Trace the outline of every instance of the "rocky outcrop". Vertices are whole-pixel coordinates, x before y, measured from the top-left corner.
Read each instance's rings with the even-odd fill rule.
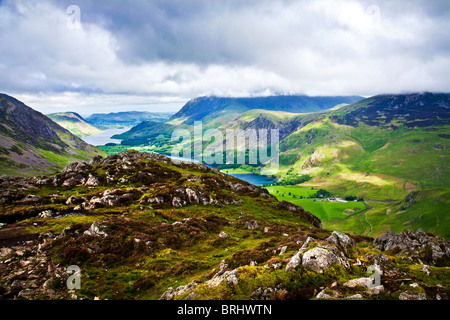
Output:
[[[183,286],[180,286],[174,289],[172,288],[168,288],[168,290],[164,292],[160,298],[160,300],[173,300],[177,297],[182,295],[195,289],[200,282],[199,282],[195,280]]]
[[[345,258],[341,256],[336,248],[331,246],[321,247],[318,246],[305,252],[302,257],[302,265],[305,267],[317,272],[322,273],[327,269],[332,266],[336,264],[340,264],[348,267],[348,263]]]
[[[402,293],[401,293],[399,297],[399,300],[427,300],[426,295],[423,293],[416,292],[410,291],[406,291]]]
[[[66,290],[60,290],[65,284],[67,277],[66,269],[64,267],[54,263],[50,257],[47,251],[55,237],[52,233],[40,235],[37,240],[30,240],[15,246],[0,248],[0,272],[4,285],[0,287],[0,297],[3,299],[36,299],[39,297],[45,297],[48,299],[55,299],[68,298],[69,294]]]
[[[389,232],[375,239],[373,242],[374,247],[382,251],[393,251],[399,253],[407,253],[415,257],[430,255],[432,260],[436,262],[441,259],[450,259],[450,243],[442,238],[431,235],[423,232],[421,228],[416,232],[412,232],[410,229],[398,234],[391,232]]]
[[[348,254],[352,247],[355,247],[356,245],[355,241],[345,234],[337,231],[333,231],[331,235],[326,240],[327,242],[332,243],[340,247]]]

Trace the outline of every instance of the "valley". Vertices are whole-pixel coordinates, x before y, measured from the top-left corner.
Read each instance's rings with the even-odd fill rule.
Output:
[[[60,166],[31,175],[22,172],[11,174],[4,166],[0,180],[0,254],[4,263],[0,265],[0,297],[4,299],[149,299],[153,300],[260,299],[365,299],[449,299],[448,264],[450,257],[448,205],[450,201],[448,154],[449,124],[440,120],[448,117],[447,108],[441,108],[436,125],[430,125],[430,113],[416,114],[414,119],[396,115],[376,117],[365,111],[378,100],[371,98],[350,105],[341,104],[328,110],[302,113],[257,109],[240,111],[224,122],[206,122],[204,130],[249,129],[280,129],[280,165],[267,176],[260,175],[265,164],[236,164],[206,165],[196,162],[174,160],[161,154],[169,154],[174,145],[169,136],[177,128],[193,130],[185,114],[181,120],[175,115],[165,123],[144,121],[127,131],[112,137],[121,140],[121,144],[110,143],[97,147],[90,146],[41,114],[37,118],[98,153],[73,162],[60,153],[41,152]],[[82,289],[75,292],[65,288],[67,264],[81,267],[84,275]],[[372,288],[365,285],[366,269],[375,264],[383,268],[382,285]],[[6,105],[30,110],[8,96]],[[238,178],[248,174],[259,187]],[[438,98],[439,105],[450,104],[446,95]],[[6,116],[4,121],[17,122],[16,118]],[[23,269],[29,275],[19,282]],[[404,105],[399,102],[395,107],[400,110]],[[407,113],[415,108],[406,106]]]
[[[237,110],[230,100],[208,99],[203,98],[194,100],[167,122],[156,126],[148,121],[117,137],[123,139],[120,145],[100,147],[107,153],[117,153],[128,149],[169,154],[175,143],[169,139],[174,129],[194,130],[190,124],[195,119],[203,119],[203,127],[223,132],[228,129],[278,129],[280,133],[280,166],[273,171],[267,170],[263,173],[271,176],[283,184],[307,175],[312,178],[300,183],[301,187],[327,190],[337,197],[355,196],[365,200],[365,210],[349,215],[342,214],[346,208],[340,209],[341,204],[333,203],[340,215],[333,215],[323,223],[339,231],[360,234],[379,235],[389,230],[400,231],[407,227],[416,230],[420,228],[431,232],[435,232],[449,239],[446,211],[440,204],[448,203],[449,196],[447,188],[450,175],[449,155],[449,94],[422,93],[406,95],[382,95],[362,100],[350,105],[340,104],[331,109],[305,113],[297,113],[268,109]],[[248,173],[259,174],[265,165],[225,165],[214,165],[225,173]],[[419,197],[427,209],[420,219],[419,210],[414,210],[415,205],[405,210],[399,210],[405,198],[418,192],[425,197]],[[309,200],[288,198],[295,203],[306,207],[322,219],[326,216],[323,208]],[[194,106],[203,110],[204,116],[191,118]],[[423,111],[424,104],[428,106],[427,112]],[[259,101],[258,108],[265,105]],[[230,113],[222,110],[236,110]],[[431,196],[437,190],[436,197]]]

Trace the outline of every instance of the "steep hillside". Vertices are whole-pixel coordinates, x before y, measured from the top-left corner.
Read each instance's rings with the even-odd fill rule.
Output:
[[[380,126],[385,127],[390,126],[394,128],[403,125],[409,128],[448,125],[450,118],[450,95],[446,93],[433,93],[426,92],[419,93],[392,95],[380,95],[369,98],[340,109],[332,115],[332,119],[341,124],[356,126],[361,122],[371,126]]]
[[[85,119],[78,114],[73,112],[64,112],[62,113],[58,113],[48,114],[47,117],[48,117],[61,126],[69,131],[73,134],[81,138],[102,132],[103,131],[87,122]]]
[[[0,163],[1,165],[0,174],[25,176],[38,175],[43,173],[54,172],[63,168],[70,162],[78,160],[87,160],[97,155],[103,154],[102,151],[86,143],[59,125],[40,113],[30,108],[21,102],[5,94],[0,94]]]
[[[174,162],[161,155],[133,152],[126,152],[104,158],[97,157],[88,162],[72,163],[57,175],[39,178],[0,178],[0,295],[1,299],[217,299],[229,300],[336,299],[450,299],[449,280],[450,243],[423,231],[384,235],[376,239],[333,232],[321,228],[320,220],[298,206],[285,202],[280,202],[266,191],[201,164]],[[66,285],[70,266],[79,266],[81,274],[79,289],[69,290]]]
[[[313,179],[301,185],[305,187],[323,188],[338,196],[355,196],[366,199],[370,209],[353,215],[344,215],[338,219],[325,220],[323,225],[343,231],[361,234],[379,235],[388,230],[399,231],[408,227],[415,230],[419,228],[448,237],[449,222],[445,217],[447,211],[445,207],[450,195],[447,188],[450,177],[450,153],[449,149],[450,125],[449,121],[450,109],[449,94],[426,94],[383,95],[370,98],[357,103],[326,114],[322,114],[282,140],[280,162],[282,166],[277,175],[281,178],[292,175],[309,175]],[[425,196],[417,197],[419,205],[400,210],[397,203],[418,191]]]
[[[450,155],[448,139],[450,120],[450,94],[431,94],[418,94],[386,96],[377,96],[320,116],[282,140],[283,162],[289,167],[294,166],[296,172],[314,174],[318,180],[323,179],[328,180],[330,176],[341,174],[340,178],[344,180],[365,181],[361,178],[350,176],[355,172],[365,173],[366,176],[374,175],[373,183],[378,179],[385,180],[380,174],[404,179],[405,191],[419,187],[430,187],[445,186],[450,176],[450,168],[447,164]],[[392,199],[400,199],[405,195],[392,193]],[[301,158],[292,161],[290,155],[301,154]],[[364,195],[364,189],[359,189],[360,195]]]
[[[132,127],[137,125],[144,121],[160,122],[164,122],[168,120],[174,113],[145,112],[133,111],[129,111],[127,112],[119,112],[115,113],[103,114],[96,113],[86,118],[88,122],[97,127],[102,129],[117,128],[128,127]]]

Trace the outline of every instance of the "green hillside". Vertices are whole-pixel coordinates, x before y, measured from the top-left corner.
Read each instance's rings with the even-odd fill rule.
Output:
[[[78,114],[73,112],[63,112],[61,113],[55,113],[46,115],[51,119],[69,131],[73,134],[81,138],[95,134],[101,133],[103,131],[89,123]]]
[[[88,160],[95,156],[104,155],[103,151],[86,143],[44,115],[30,108],[21,102],[14,98],[4,94],[0,94],[0,175],[21,176],[30,176],[39,175],[60,170],[73,161],[79,161]]]

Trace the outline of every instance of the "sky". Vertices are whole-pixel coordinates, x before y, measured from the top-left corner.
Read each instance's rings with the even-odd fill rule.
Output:
[[[331,95],[360,95],[366,97],[384,93],[431,92],[450,92],[450,0],[369,0],[365,1],[349,0],[159,0],[142,1],[108,0],[0,0],[0,92],[14,96],[31,107],[44,113],[75,111],[83,115],[131,110],[176,112],[190,99],[207,95],[242,97],[282,94]]]

